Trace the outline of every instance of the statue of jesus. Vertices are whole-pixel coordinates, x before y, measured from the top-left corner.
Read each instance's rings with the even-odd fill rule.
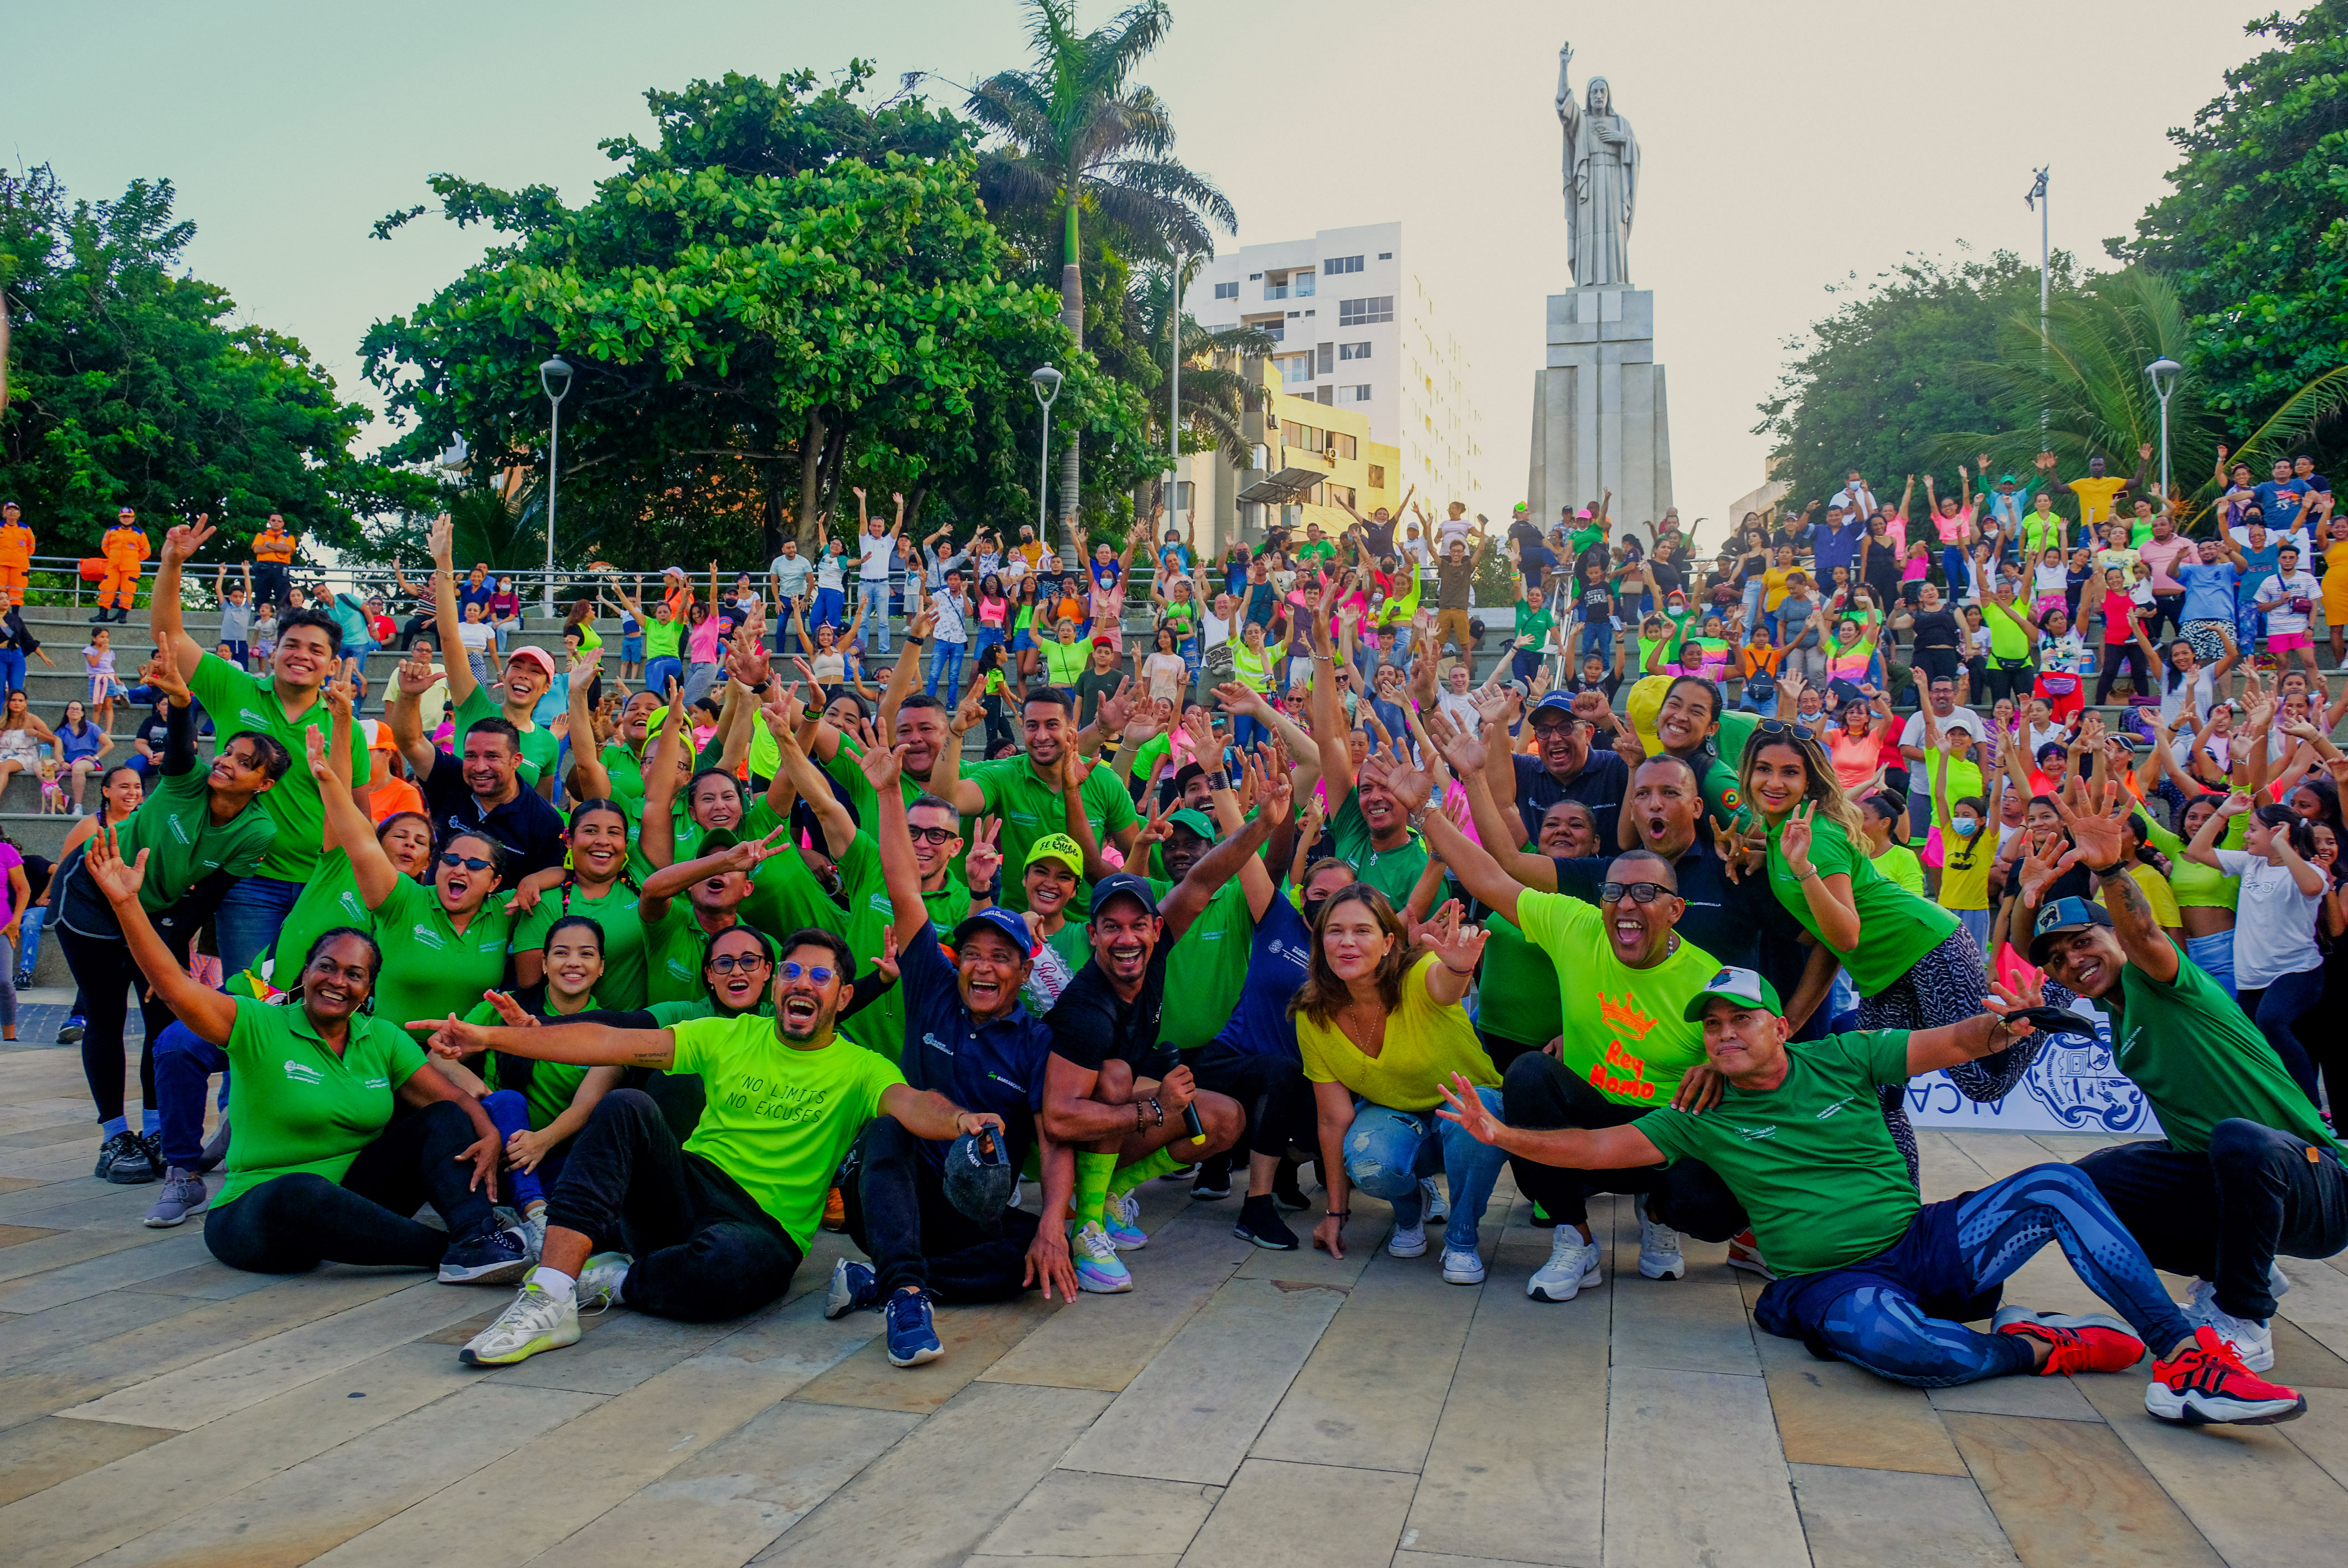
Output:
[[[1639,147],[1627,119],[1613,111],[1607,78],[1593,76],[1587,85],[1586,105],[1577,101],[1568,82],[1573,46],[1561,45],[1556,108],[1563,128],[1563,174],[1569,221],[1569,263],[1577,287],[1629,284],[1627,254],[1639,169]]]

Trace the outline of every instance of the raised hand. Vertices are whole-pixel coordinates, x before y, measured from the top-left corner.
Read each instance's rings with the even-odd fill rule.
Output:
[[[1462,777],[1482,770],[1488,758],[1488,743],[1480,733],[1470,733],[1467,726],[1453,720],[1438,708],[1422,715],[1419,722],[1433,749]]]
[[[1293,784],[1292,776],[1286,770],[1275,769],[1264,777],[1260,794],[1260,815],[1262,820],[1274,826],[1287,820],[1293,804]]]
[[[883,927],[883,939],[882,951],[875,960],[874,968],[892,983],[901,977],[898,959],[899,948],[894,923]]]
[[[1393,757],[1391,753],[1374,752],[1365,757],[1360,771],[1361,781],[1383,789],[1394,796],[1408,812],[1415,812],[1427,803],[1432,794],[1432,782],[1426,774]]]
[[[1461,975],[1472,973],[1484,948],[1488,933],[1483,927],[1463,921],[1464,911],[1457,899],[1450,899],[1437,909],[1422,931],[1420,937],[1446,967]]]
[[[494,1008],[506,1026],[519,1028],[534,1028],[540,1026],[541,1020],[526,1009],[510,993],[495,989],[485,991],[484,997]]]
[[[419,697],[430,690],[439,678],[435,672],[427,656],[419,650],[412,648],[407,657],[396,670],[395,682],[400,692],[411,698]]]
[[[910,746],[901,743],[891,747],[869,746],[858,759],[860,766],[877,794],[884,794],[900,787],[904,755]]]
[[[974,825],[971,841],[964,858],[965,885],[976,887],[994,886],[1004,861],[998,845],[1002,822],[1000,817],[989,815],[980,818]]]
[[[1765,863],[1767,845],[1766,833],[1758,828],[1741,830],[1731,822],[1726,824],[1715,817],[1707,819],[1713,833],[1715,851],[1724,863],[1726,874],[1732,882],[1741,881],[1743,876],[1760,867]]]
[[[206,525],[206,514],[199,517],[194,524],[175,526],[165,531],[161,559],[163,564],[183,564],[219,531]]]
[[[1438,1081],[1437,1086],[1445,1104],[1437,1112],[1441,1118],[1458,1124],[1479,1143],[1488,1145],[1496,1143],[1507,1128],[1486,1106],[1475,1086],[1462,1074],[1455,1072],[1449,1084]]]
[[[444,512],[435,518],[427,530],[427,548],[432,559],[438,569],[452,571],[453,525],[450,514]]]
[[[750,874],[765,859],[775,854],[788,852],[790,845],[775,844],[776,837],[788,833],[788,824],[782,824],[759,838],[737,842],[720,852],[725,870]]]
[[[1228,713],[1260,718],[1268,707],[1262,695],[1239,682],[1224,682],[1212,687],[1212,694],[1222,710]]]
[[[2075,846],[2061,864],[2085,864],[2091,870],[2115,866],[2127,858],[2133,848],[2126,820],[2132,808],[2133,798],[2126,788],[2109,778],[2090,783],[2075,775],[2054,803]]]
[[[1806,879],[1813,871],[1807,855],[1812,842],[1816,806],[1814,802],[1804,801],[1796,806],[1780,831],[1778,848],[1787,862],[1788,870],[1798,879]]]
[[[168,640],[155,649],[153,657],[140,666],[141,682],[176,699],[177,705],[184,706],[192,700],[190,689],[177,669],[176,652]]]
[[[89,844],[85,855],[84,868],[111,904],[122,908],[136,901],[142,887],[149,850],[140,849],[134,862],[125,863],[120,856],[118,827],[112,825],[103,825]]]
[[[1096,713],[1096,722],[1102,730],[1122,733],[1132,722],[1136,704],[1134,682],[1128,677],[1123,680],[1115,692],[1101,698]]]

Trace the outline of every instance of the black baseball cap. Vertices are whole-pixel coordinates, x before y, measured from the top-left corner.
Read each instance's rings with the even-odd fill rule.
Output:
[[[1154,916],[1159,913],[1156,895],[1148,878],[1128,872],[1118,872],[1099,879],[1092,885],[1090,897],[1091,907],[1096,916],[1111,898],[1122,896],[1133,897],[1141,905],[1144,912]]]

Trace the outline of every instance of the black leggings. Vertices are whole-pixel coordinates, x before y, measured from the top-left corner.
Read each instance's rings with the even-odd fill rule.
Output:
[[[1703,1162],[1682,1158],[1664,1166],[1585,1172],[1542,1163],[1522,1156],[1511,1156],[1510,1166],[1520,1191],[1561,1225],[1580,1225],[1587,1222],[1587,1195],[1591,1192],[1651,1194],[1649,1211],[1661,1223],[1706,1241],[1727,1241],[1747,1227],[1746,1210],[1717,1174]],[[1504,1074],[1503,1117],[1509,1124],[1532,1129],[1613,1127],[1635,1122],[1648,1108],[1612,1102],[1543,1052],[1517,1057]]]
[[[238,1269],[265,1273],[302,1273],[324,1261],[366,1266],[436,1267],[454,1237],[468,1237],[492,1223],[489,1194],[469,1187],[473,1171],[457,1156],[477,1140],[471,1119],[453,1102],[441,1102],[397,1118],[357,1154],[339,1185],[315,1173],[299,1173],[273,1177],[211,1209],[202,1232],[208,1247],[218,1260]],[[443,1217],[446,1234],[408,1217],[427,1203]]]
[[[633,1255],[623,1287],[626,1305],[642,1312],[684,1321],[714,1322],[736,1318],[782,1297],[803,1255],[799,1247],[735,1180],[703,1155],[685,1153],[655,1102],[641,1090],[619,1089],[602,1098],[577,1136],[550,1201],[549,1225],[584,1233],[597,1251],[618,1246]]]
[[[1198,1087],[1231,1097],[1241,1107],[1247,1121],[1241,1139],[1225,1156],[1231,1162],[1244,1162],[1253,1152],[1282,1157],[1297,1146],[1317,1154],[1318,1119],[1313,1087],[1303,1077],[1300,1061],[1286,1054],[1250,1054],[1220,1041],[1210,1041],[1194,1053],[1193,1072]]]
[[[2103,664],[2093,700],[2096,705],[2104,705],[2107,701],[2112,684],[2124,665],[2128,669],[2138,701],[2153,702],[2157,700],[2157,693],[2147,668],[2141,645],[2132,641],[2126,643],[2106,643]]]
[[[154,1074],[154,1046],[161,1032],[176,1017],[160,997],[146,997],[146,982],[123,940],[89,937],[60,926],[56,932],[84,999],[85,1030],[80,1045],[83,1068],[100,1123],[125,1115],[126,1027],[130,996],[137,990],[145,1030],[139,1068],[142,1102],[146,1109],[160,1110]]]
[[[841,1182],[848,1235],[873,1260],[880,1290],[885,1297],[908,1286],[927,1288],[941,1303],[967,1305],[1008,1299],[1025,1292],[1025,1255],[1040,1226],[1036,1215],[1006,1207],[988,1222],[974,1221],[953,1206],[944,1194],[942,1167],[931,1158],[922,1142],[891,1116],[880,1116],[867,1125],[857,1144],[855,1178]]]

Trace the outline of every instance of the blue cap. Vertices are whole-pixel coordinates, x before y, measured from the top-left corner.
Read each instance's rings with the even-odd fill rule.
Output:
[[[1091,908],[1097,915],[1110,898],[1121,896],[1134,897],[1148,914],[1157,915],[1158,906],[1155,893],[1148,878],[1128,872],[1117,872],[1092,884],[1090,898]]]
[[[1558,712],[1573,718],[1572,697],[1564,692],[1552,691],[1539,700],[1529,712],[1528,719],[1545,712]]]
[[[2035,923],[2029,953],[2030,963],[2043,968],[2044,948],[2052,937],[2069,931],[2096,927],[2112,927],[2113,920],[2106,908],[2089,900],[2075,897],[2067,897],[2057,900],[2043,908]]]
[[[954,927],[953,937],[958,946],[967,933],[979,927],[989,927],[1012,940],[1023,956],[1032,957],[1035,944],[1033,937],[1024,917],[1020,914],[994,906],[973,912]]]

